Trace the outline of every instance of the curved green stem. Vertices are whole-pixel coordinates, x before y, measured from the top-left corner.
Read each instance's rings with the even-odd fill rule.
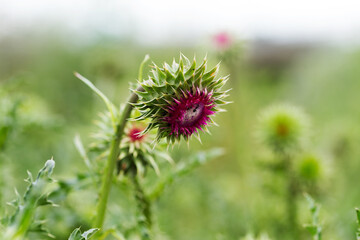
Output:
[[[124,131],[127,122],[133,108],[133,103],[135,103],[139,100],[137,94],[132,93],[129,98],[127,103],[122,113],[118,123],[116,125],[116,131],[113,139],[111,142],[110,153],[108,157],[103,176],[102,183],[99,195],[99,202],[97,208],[96,216],[93,228],[94,227],[102,229],[105,218],[107,204],[111,188],[112,180],[114,172],[119,155],[119,147]],[[139,87],[136,91],[144,91],[143,87]]]

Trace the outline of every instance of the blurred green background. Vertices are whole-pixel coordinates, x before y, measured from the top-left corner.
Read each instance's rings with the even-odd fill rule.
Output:
[[[59,32],[53,30],[52,34],[36,33],[21,33],[1,37],[0,42],[0,128],[9,132],[7,141],[1,147],[1,174],[2,203],[9,201],[15,197],[13,189],[24,190],[23,180],[26,176],[26,169],[34,173],[52,156],[56,162],[55,176],[61,180],[83,169],[84,165],[73,144],[75,134],[80,133],[85,143],[90,143],[90,135],[94,130],[93,121],[104,108],[104,103],[75,77],[72,72],[77,71],[91,80],[114,102],[118,104],[125,101],[129,93],[129,83],[136,80],[139,65],[145,54],[149,54],[152,61],[160,65],[165,61],[170,61],[181,52],[190,58],[195,55],[199,61],[207,54],[210,67],[215,66],[218,61],[222,61],[221,75],[231,74],[228,86],[232,89],[230,99],[233,103],[226,106],[227,112],[217,116],[215,120],[220,126],[211,128],[212,135],[202,134],[202,144],[192,139],[189,150],[185,144],[171,150],[174,160],[185,158],[192,152],[218,147],[225,148],[225,154],[197,169],[191,174],[177,181],[167,190],[155,207],[156,220],[165,239],[183,240],[224,239],[238,239],[250,232],[257,234],[265,231],[272,239],[286,239],[286,223],[284,203],[284,178],[266,166],[274,157],[256,138],[257,116],[262,109],[277,103],[289,103],[301,107],[311,118],[311,139],[308,145],[309,151],[321,156],[320,176],[306,185],[305,191],[309,191],[321,205],[321,218],[324,225],[324,239],[353,239],[356,227],[354,207],[360,206],[360,192],[358,186],[360,179],[360,150],[358,146],[360,138],[360,94],[360,49],[355,45],[336,46],[305,42],[283,43],[264,39],[257,41],[244,40],[233,37],[229,49],[220,49],[215,46],[210,35],[208,42],[197,44],[154,46],[142,45],[130,38],[103,37],[85,44],[70,40]],[[299,209],[299,223],[309,223],[310,216],[305,199],[301,195],[298,199]],[[19,104],[16,121],[8,114],[15,103]],[[303,229],[303,239],[310,239]]]

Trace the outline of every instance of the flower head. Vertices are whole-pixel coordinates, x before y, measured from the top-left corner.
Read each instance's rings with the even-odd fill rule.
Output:
[[[167,138],[168,142],[174,142],[182,137],[187,140],[194,134],[207,129],[207,126],[213,122],[212,117],[215,113],[221,111],[221,105],[228,103],[224,99],[227,95],[227,91],[221,90],[229,77],[216,78],[219,65],[205,73],[207,60],[205,59],[199,67],[196,67],[195,59],[192,63],[184,56],[181,54],[179,63],[173,62],[172,67],[166,63],[160,68],[154,64],[152,74],[147,81],[139,82],[144,91],[135,91],[139,96],[139,101],[136,105],[142,115],[137,118],[139,120],[150,118],[151,121],[144,133],[152,129],[157,129],[157,141],[163,138]]]
[[[212,109],[215,107],[214,100],[210,99],[212,94],[209,94],[205,91],[201,91],[198,87],[197,90],[194,94],[190,91],[184,92],[179,100],[175,99],[173,104],[169,105],[167,109],[168,114],[162,119],[170,125],[171,130],[170,135],[174,135],[177,137],[183,136],[188,137],[199,130],[200,130],[209,123],[211,122],[210,116],[216,113]]]
[[[299,160],[297,167],[298,174],[302,179],[310,181],[315,181],[321,176],[322,172],[321,159],[317,156],[313,154],[304,154]]]
[[[214,36],[214,42],[216,46],[220,49],[225,49],[229,48],[232,42],[231,38],[229,34],[225,32],[220,32]]]
[[[299,109],[295,107],[287,105],[281,105],[277,106],[274,106],[267,109],[260,114],[259,120],[259,135],[262,141],[270,147],[274,151],[279,152],[277,151],[285,152],[300,147],[306,135],[308,123],[307,119],[303,112]]]

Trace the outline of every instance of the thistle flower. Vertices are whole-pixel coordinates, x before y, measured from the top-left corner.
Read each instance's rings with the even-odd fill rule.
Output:
[[[270,147],[273,151],[278,152],[287,152],[295,149],[300,147],[304,140],[307,133],[307,129],[308,123],[307,119],[303,112],[299,109],[295,107],[288,105],[280,105],[278,106],[274,106],[267,109],[260,114],[259,121],[259,129],[258,134],[262,141]]]
[[[198,134],[203,130],[208,131],[207,126],[214,123],[212,119],[216,112],[222,111],[221,106],[228,103],[223,99],[227,96],[227,92],[222,89],[229,77],[216,78],[216,74],[218,73],[219,65],[205,73],[207,61],[206,58],[198,68],[194,59],[192,63],[182,54],[178,63],[174,60],[172,66],[164,63],[162,69],[154,64],[152,74],[147,81],[139,82],[144,91],[133,90],[139,97],[139,101],[136,105],[141,114],[136,120],[142,120],[150,117],[151,121],[143,133],[145,133],[152,129],[157,129],[157,133],[156,142],[163,138],[167,138],[167,141],[173,143],[183,138],[187,140],[194,134]]]
[[[220,32],[214,36],[214,42],[217,47],[218,48],[223,50],[229,48],[231,46],[232,42],[232,40],[229,34],[225,32]]]

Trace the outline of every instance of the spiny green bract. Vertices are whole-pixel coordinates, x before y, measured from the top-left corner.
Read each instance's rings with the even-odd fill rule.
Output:
[[[133,90],[139,97],[139,102],[135,105],[141,114],[136,120],[142,120],[150,117],[151,121],[143,133],[145,133],[152,129],[157,129],[156,143],[162,138],[166,138],[168,143],[173,143],[183,137],[186,141],[194,132],[198,136],[199,132],[203,130],[208,131],[207,124],[214,123],[210,116],[217,112],[222,111],[221,106],[228,103],[224,99],[227,95],[228,91],[222,89],[229,76],[216,78],[219,68],[219,64],[206,73],[206,58],[197,68],[195,59],[191,62],[182,53],[178,63],[174,60],[171,66],[165,62],[162,68],[153,64],[152,74],[146,81],[139,80],[140,88]]]
[[[308,126],[308,118],[300,109],[290,105],[277,105],[264,110],[259,116],[259,123],[258,134],[259,138],[275,152],[288,152],[295,149],[299,148],[303,143],[306,138],[307,134]]]

